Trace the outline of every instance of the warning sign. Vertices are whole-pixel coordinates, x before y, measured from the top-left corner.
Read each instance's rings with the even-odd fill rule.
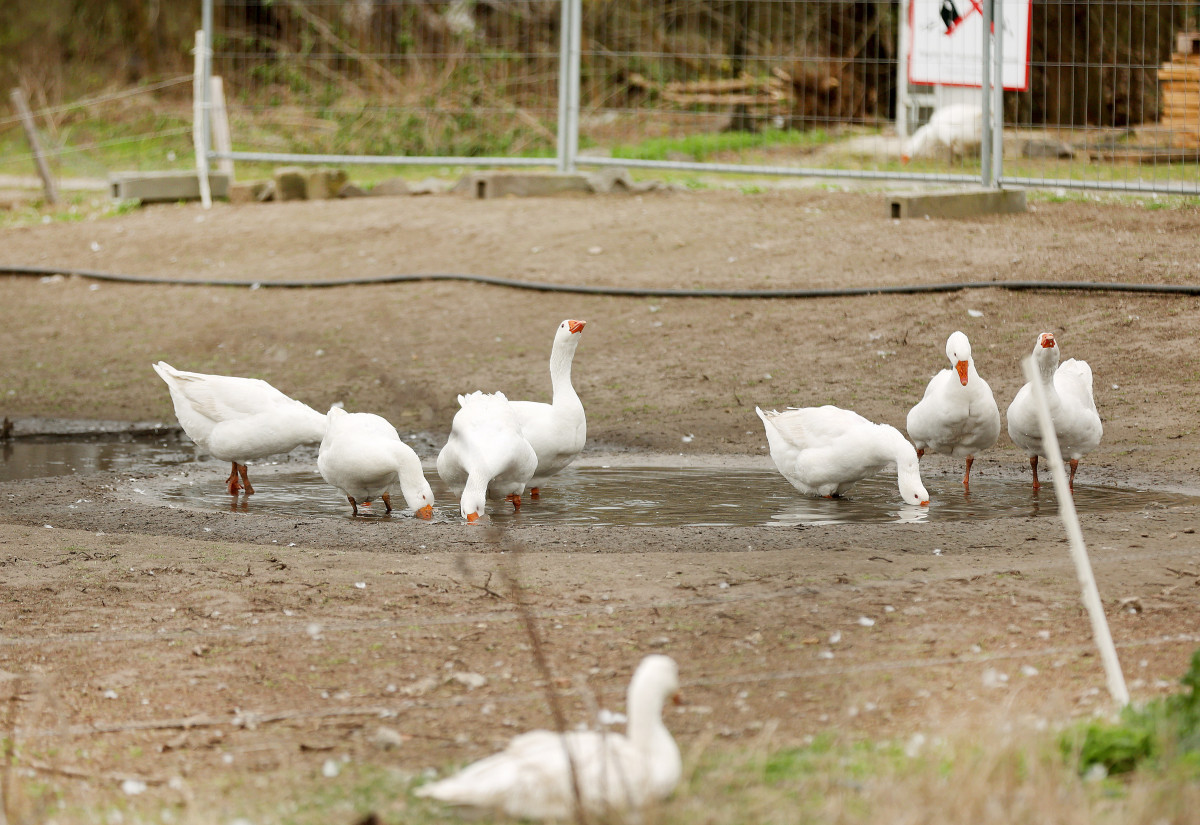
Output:
[[[909,0],[911,49],[909,57],[909,79],[911,83],[979,87],[982,83],[982,50],[983,0]],[[1009,90],[1024,90],[1028,87],[1029,67],[1031,0],[996,0],[994,5],[997,24],[1003,18],[1003,86]]]

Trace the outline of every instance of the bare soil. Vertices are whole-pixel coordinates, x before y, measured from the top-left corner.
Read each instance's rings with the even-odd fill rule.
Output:
[[[1009,518],[977,523],[760,528],[514,528],[501,533],[448,520],[286,518],[237,512],[177,510],[147,501],[129,476],[99,475],[0,484],[0,673],[11,696],[3,719],[20,744],[15,764],[62,799],[61,822],[120,799],[123,778],[149,783],[130,804],[180,806],[205,821],[287,819],[295,805],[364,765],[386,771],[395,793],[377,812],[389,822],[429,809],[404,794],[403,778],[486,754],[519,731],[552,723],[512,583],[532,607],[571,720],[584,719],[590,688],[603,706],[619,708],[630,671],[645,652],[666,651],[680,663],[687,703],[667,719],[685,751],[796,746],[816,734],[895,739],[1001,724],[1039,729],[1110,707],[1061,525],[1051,518]],[[1133,513],[1081,512],[1104,602],[1135,699],[1171,692],[1200,640],[1200,555],[1196,507],[1157,502],[1156,489],[1199,493],[1197,298],[998,290],[812,300],[646,299],[558,295],[448,282],[303,290],[170,287],[0,277],[0,414],[170,422],[169,396],[149,365],[162,358],[183,369],[261,377],[320,409],[334,402],[387,416],[403,432],[445,437],[459,391],[502,389],[512,397],[547,399],[549,341],[563,317],[588,320],[573,374],[589,415],[589,454],[647,452],[719,471],[765,455],[765,439],[752,408],[836,403],[901,428],[956,328],[965,331],[1003,410],[1022,382],[1018,364],[1043,329],[1057,332],[1065,354],[1091,363],[1106,437],[1081,465],[1079,481],[1143,488],[1146,506]],[[270,280],[430,272],[463,272],[564,283],[623,286],[781,288],[1025,279],[1195,283],[1198,211],[1105,203],[1037,201],[1029,214],[953,221],[890,221],[881,194],[707,191],[605,197],[478,201],[451,196],[243,206],[149,208],[115,219],[9,230],[0,235],[0,264],[83,268],[143,275]],[[975,463],[977,477],[1028,478],[1026,458],[1005,437]],[[22,792],[27,816],[44,819],[49,801],[41,784]],[[958,477],[959,463],[932,456],[922,471]],[[219,485],[228,468],[209,461],[196,482]]]

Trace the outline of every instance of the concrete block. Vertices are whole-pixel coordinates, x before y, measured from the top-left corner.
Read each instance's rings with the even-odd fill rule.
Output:
[[[200,199],[199,177],[195,171],[161,171],[157,172],[114,172],[109,179],[111,196],[115,199],[137,199],[144,203],[159,202],[169,202]],[[231,181],[230,175],[214,171],[208,175],[212,198],[227,198]]]
[[[1026,194],[1024,190],[1014,189],[992,189],[975,188],[964,190],[896,194],[889,197],[889,217],[894,219],[905,218],[956,218],[992,214],[1022,213],[1026,211]]]
[[[318,167],[308,170],[306,179],[307,184],[306,193],[307,198],[313,200],[334,198],[338,196],[342,189],[348,182],[348,175],[345,170],[327,167]]]
[[[372,196],[406,196],[410,194],[409,188],[406,181],[402,178],[397,177],[382,181],[372,187],[369,193]]]
[[[306,172],[302,167],[278,167],[274,173],[275,195],[276,199],[281,201],[300,200],[306,199],[308,187]]]
[[[503,171],[472,173],[464,178],[465,186],[459,185],[471,197],[484,199],[510,196],[517,197],[549,196],[572,192],[587,193],[593,191],[587,175],[574,173],[540,173]]]
[[[262,202],[270,199],[270,195],[273,191],[273,181],[267,180],[232,183],[229,188],[228,196],[231,203],[239,204]]]

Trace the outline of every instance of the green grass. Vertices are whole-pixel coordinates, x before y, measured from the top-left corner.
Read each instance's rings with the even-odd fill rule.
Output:
[[[820,145],[830,142],[828,134],[822,130],[804,132],[798,131],[766,130],[758,133],[738,132],[721,132],[696,134],[678,138],[652,138],[637,143],[614,146],[611,151],[612,157],[619,158],[658,161],[671,160],[687,160],[697,162],[706,162],[721,154],[738,153],[769,147],[804,147]]]
[[[1161,771],[1180,769],[1188,773],[1196,780],[1200,780],[1200,648],[1193,655],[1189,670],[1182,678],[1183,692],[1150,702],[1140,707],[1130,706],[1124,709],[1118,722],[1108,724],[1094,723],[1073,730],[1063,738],[1061,745],[1065,754],[1076,761],[1080,772],[1085,774],[1097,770],[1106,775],[1126,774],[1143,769]]]

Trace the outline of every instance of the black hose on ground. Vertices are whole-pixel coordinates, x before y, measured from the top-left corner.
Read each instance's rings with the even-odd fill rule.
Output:
[[[194,278],[173,278],[119,274],[65,268],[8,266],[0,265],[0,274],[43,277],[57,275],[72,276],[116,283],[185,286],[304,289],[420,282],[452,281],[482,284],[542,292],[624,297],[681,298],[726,298],[749,299],[842,297],[870,295],[938,293],[994,288],[1015,291],[1071,291],[1139,293],[1169,295],[1200,295],[1200,285],[1147,284],[1081,281],[973,281],[891,286],[762,290],[742,289],[682,289],[555,284],[489,276],[451,273],[403,274],[303,281],[289,280],[255,281]]]

